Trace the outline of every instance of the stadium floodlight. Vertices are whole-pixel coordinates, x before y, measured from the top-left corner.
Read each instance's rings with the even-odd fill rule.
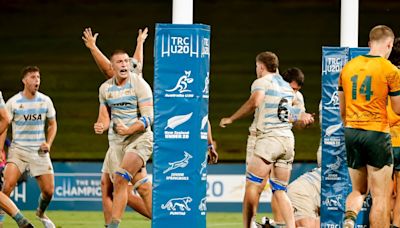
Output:
[[[343,47],[358,47],[358,29],[359,7],[359,0],[341,0],[341,21],[340,42],[340,46]]]
[[[193,24],[193,0],[173,0],[173,14],[172,23],[175,24]]]

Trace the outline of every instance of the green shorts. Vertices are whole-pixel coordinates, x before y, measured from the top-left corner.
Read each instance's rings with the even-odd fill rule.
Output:
[[[396,171],[400,171],[400,147],[393,147],[393,154],[394,166],[394,170]]]
[[[390,134],[381,132],[364,130],[361,129],[345,128],[345,141],[347,156],[347,163],[349,168],[357,169],[369,165],[377,168],[381,168],[386,165],[390,165],[393,164],[393,156],[392,151]]]

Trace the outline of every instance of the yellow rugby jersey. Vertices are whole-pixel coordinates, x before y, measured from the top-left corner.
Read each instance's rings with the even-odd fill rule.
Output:
[[[395,66],[391,64],[388,60],[378,56],[364,55],[355,58],[348,62],[343,68],[339,78],[339,91],[342,90],[344,92],[346,105],[345,127],[368,130],[383,132],[389,133],[389,126],[386,108],[387,104],[388,95],[393,96],[400,95],[400,77],[399,72]]]
[[[390,130],[392,145],[394,147],[400,147],[400,115],[397,115],[392,109],[390,100],[388,100],[388,103],[387,110],[389,122]]]

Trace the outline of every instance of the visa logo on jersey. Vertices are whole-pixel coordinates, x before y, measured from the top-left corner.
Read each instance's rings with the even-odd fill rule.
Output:
[[[26,122],[27,121],[42,120],[42,115],[40,114],[26,114],[28,115],[23,115]]]

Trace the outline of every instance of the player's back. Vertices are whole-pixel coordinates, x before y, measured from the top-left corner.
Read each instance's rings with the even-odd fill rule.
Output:
[[[398,70],[387,60],[378,56],[363,55],[355,58],[346,64],[341,73],[339,81],[339,90],[343,89],[345,97],[346,109],[346,114],[345,121],[346,127],[383,132],[389,132],[389,127],[386,109],[388,94],[392,92],[396,92],[400,90]]]

